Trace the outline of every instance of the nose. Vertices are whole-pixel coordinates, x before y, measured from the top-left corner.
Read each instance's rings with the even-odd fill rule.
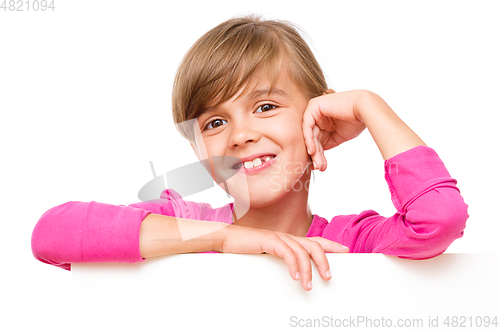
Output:
[[[231,128],[230,137],[228,142],[230,147],[244,146],[248,143],[255,143],[259,141],[261,134],[258,129],[258,125],[252,121],[252,119],[244,117],[246,118],[242,118],[234,119]]]

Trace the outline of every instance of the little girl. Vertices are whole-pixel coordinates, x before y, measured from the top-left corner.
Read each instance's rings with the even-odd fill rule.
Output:
[[[325,252],[373,252],[413,259],[431,258],[444,252],[454,240],[461,237],[468,217],[467,208],[453,179],[435,151],[427,146],[392,110],[379,96],[372,92],[359,90],[336,93],[327,87],[322,71],[311,51],[294,26],[286,22],[245,17],[228,20],[206,33],[189,50],[177,71],[172,96],[174,120],[180,133],[190,142],[194,151],[217,183],[234,198],[234,202],[215,209],[209,205],[185,200],[173,189],[163,191],[159,199],[123,206],[92,202],[71,201],[48,210],[36,224],[32,237],[32,252],[38,260],[70,270],[71,263],[94,262],[137,262],[149,257],[194,252],[211,252],[253,254],[267,253],[283,258],[293,279],[300,280],[304,290],[311,290],[311,258],[315,263],[322,278],[328,280],[331,276]],[[385,176],[397,213],[387,218],[370,209],[358,214],[336,216],[329,221],[312,213],[308,205],[309,182],[312,170],[326,171],[325,152],[359,135],[366,127],[369,131],[385,160]]]

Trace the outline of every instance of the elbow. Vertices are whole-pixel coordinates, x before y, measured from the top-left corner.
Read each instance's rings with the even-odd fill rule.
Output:
[[[68,208],[75,208],[80,202],[71,201],[52,208],[45,212],[41,217],[35,226],[31,238],[31,244],[32,252],[35,258],[42,262],[60,267],[70,271],[70,264],[66,256],[72,252],[68,251],[69,246],[66,244],[70,241],[74,243],[78,241],[79,234],[78,231],[71,231],[75,224],[67,220],[64,213]]]
[[[466,223],[469,217],[468,210],[468,206],[462,199],[462,203],[456,204],[453,209],[449,211],[446,220],[442,226],[441,232],[446,236],[452,238],[452,241],[462,237],[466,227]]]
[[[450,245],[454,240],[462,237],[466,226],[466,223],[469,217],[468,210],[468,206],[458,191],[453,191],[454,194],[449,197],[448,202],[444,201],[441,210],[435,215],[436,219],[436,225],[438,235],[448,240]]]
[[[439,219],[435,227],[435,232],[431,242],[432,253],[430,257],[434,257],[444,253],[455,240],[462,237],[466,226],[466,222],[469,217],[467,210],[468,205],[464,204],[464,205],[454,209],[454,210],[444,214],[442,217],[438,217]]]
[[[434,257],[444,253],[455,240],[463,236],[467,221],[469,217],[468,210],[468,206],[463,199],[458,193],[458,197],[445,203],[441,200],[440,208],[434,208],[431,214],[429,213],[417,223],[413,223],[411,236],[419,243],[415,248],[415,251],[409,256],[402,256],[402,257],[414,259],[426,259]]]

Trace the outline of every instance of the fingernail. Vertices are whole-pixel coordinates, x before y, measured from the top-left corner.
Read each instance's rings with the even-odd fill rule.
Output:
[[[327,270],[326,273],[327,278],[331,278],[331,274],[330,270]]]
[[[314,170],[317,169],[317,166],[315,162],[313,162],[314,168],[313,167]]]
[[[308,288],[311,289],[312,289],[312,283],[310,280],[307,285]]]
[[[308,147],[307,150],[308,154],[312,154],[311,153],[310,151]]]
[[[349,251],[349,248],[343,245],[341,245],[343,248]]]
[[[296,280],[299,280],[300,279],[300,275],[298,271],[295,276]]]

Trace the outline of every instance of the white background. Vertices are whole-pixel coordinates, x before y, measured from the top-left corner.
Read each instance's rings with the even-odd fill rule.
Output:
[[[158,174],[197,161],[190,145],[176,132],[171,116],[170,94],[175,71],[186,51],[206,31],[232,16],[252,13],[292,21],[303,29],[328,78],[329,85],[336,90],[369,89],[381,95],[401,118],[431,147],[436,150],[455,179],[469,208],[470,216],[464,236],[451,246],[447,252],[500,252],[496,242],[499,218],[495,211],[498,201],[499,136],[498,132],[500,75],[498,34],[500,30],[496,2],[422,1],[410,3],[395,1],[333,1],[287,2],[253,1],[243,4],[232,1],[181,1],[174,5],[166,1],[58,1],[54,12],[0,12],[0,128],[2,155],[0,178],[3,228],[2,233],[2,301],[9,304],[1,323],[9,323],[13,329],[63,330],[69,321],[70,272],[35,261],[30,248],[31,233],[40,216],[51,207],[73,200],[125,204],[138,202],[137,192],[152,176],[149,161],[153,161]],[[360,137],[328,152],[329,169],[324,173],[317,173],[310,200],[313,213],[329,219],[335,215],[358,213],[371,208],[388,217],[395,212],[383,175],[383,159],[367,130]],[[219,206],[229,202],[218,188],[189,198]]]

